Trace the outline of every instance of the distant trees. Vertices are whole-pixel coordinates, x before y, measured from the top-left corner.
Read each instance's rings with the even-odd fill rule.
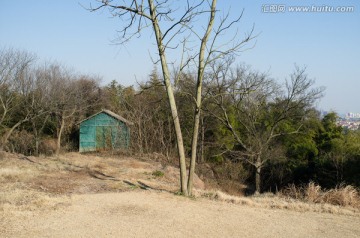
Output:
[[[332,187],[345,182],[354,184],[354,176],[355,174],[360,175],[360,170],[354,173],[351,170],[348,166],[350,164],[359,170],[360,156],[359,132],[353,131],[345,131],[335,123],[339,116],[336,113],[332,112],[323,117],[315,138],[318,152],[314,158],[314,168],[311,175],[313,180],[324,185],[324,187]],[[355,184],[358,186],[359,182],[358,180]]]
[[[302,184],[312,181],[318,183],[323,187],[330,188],[344,183],[359,186],[360,180],[358,178],[360,174],[360,149],[359,144],[360,134],[356,131],[347,131],[336,124],[337,114],[332,112],[326,115],[321,119],[318,112],[312,111],[305,120],[302,129],[302,133],[286,135],[279,142],[284,147],[286,160],[269,164],[266,169],[265,176],[268,182],[267,189],[275,184],[279,187],[286,185],[289,183]]]
[[[90,107],[94,107],[98,99],[94,98],[94,94],[99,87],[96,79],[86,76],[78,76],[71,73],[60,65],[56,64],[45,65],[42,67],[36,65],[36,57],[28,52],[4,48],[0,52],[0,102],[1,106],[0,113],[0,131],[1,139],[0,148],[3,149],[7,146],[8,141],[15,129],[22,126],[32,132],[35,142],[34,154],[39,154],[39,149],[40,139],[44,131],[55,129],[57,137],[57,148],[56,153],[58,154],[60,150],[62,135],[65,129],[70,127],[80,118],[85,115],[74,115]]]
[[[355,186],[360,187],[360,132],[360,128],[356,131],[346,131],[344,138],[345,143],[343,144],[345,148],[342,151],[342,155],[346,156],[343,160],[339,160],[343,163],[341,166],[342,180],[336,182],[342,182],[347,184],[351,184]]]
[[[199,119],[199,145],[197,145],[197,162],[202,164],[200,172],[212,175],[218,182],[227,186],[238,186],[242,183],[254,185],[256,191],[278,189],[290,183],[300,184],[312,181],[329,188],[343,183],[360,186],[360,132],[344,130],[336,124],[337,116],[334,112],[322,117],[314,108],[314,102],[322,93],[322,88],[314,88],[304,69],[295,68],[294,72],[286,82],[281,84],[268,76],[246,67],[232,67],[232,56],[223,60],[210,63],[204,75],[202,107],[204,110]],[[178,153],[176,134],[163,80],[155,68],[150,74],[147,81],[140,83],[137,87],[131,86],[126,87],[115,81],[111,82],[107,85],[101,86],[98,78],[74,73],[58,64],[39,64],[34,55],[27,52],[10,49],[2,49],[0,56],[1,75],[0,94],[0,122],[1,149],[20,153],[37,155],[44,152],[40,147],[47,141],[52,141],[55,153],[65,150],[77,150],[78,122],[102,109],[109,109],[135,123],[131,130],[132,150],[136,153],[148,153],[163,154],[171,163]],[[184,152],[189,164],[192,153],[194,126],[194,105],[196,94],[197,74],[190,71],[183,71],[178,76],[173,92],[177,104],[178,115],[182,125]]]

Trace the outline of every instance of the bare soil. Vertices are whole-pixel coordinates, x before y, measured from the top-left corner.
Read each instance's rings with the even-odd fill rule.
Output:
[[[286,201],[273,197],[235,198],[222,193],[203,190],[207,187],[197,177],[197,197],[191,198],[175,195],[178,186],[177,169],[169,166],[163,166],[159,163],[124,157],[120,158],[100,157],[92,155],[80,155],[76,153],[65,154],[57,158],[51,157],[35,158],[5,153],[0,155],[0,237],[360,237],[360,212],[351,208],[309,204],[293,201]]]
[[[360,237],[360,218],[348,216],[309,212],[301,213],[294,211],[257,208],[201,199],[194,200],[162,192],[132,191],[130,192],[99,194],[86,194],[73,196],[70,206],[51,211],[14,212],[1,227],[5,228],[1,233],[6,237]]]

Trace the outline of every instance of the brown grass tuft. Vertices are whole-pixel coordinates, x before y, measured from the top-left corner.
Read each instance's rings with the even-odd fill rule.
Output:
[[[334,189],[324,192],[323,196],[322,197],[324,202],[336,205],[345,206],[359,207],[360,209],[360,195],[358,191],[352,186],[348,185],[347,186],[343,185],[340,185],[340,186]]]
[[[70,205],[71,201],[70,197],[66,196],[52,196],[47,193],[34,190],[24,189],[15,189],[10,192],[0,192],[0,211],[28,210],[51,209],[55,209],[61,206],[66,205],[64,206]]]
[[[308,185],[296,187],[294,184],[290,185],[286,188],[281,191],[280,194],[283,197],[287,197],[301,200],[312,203],[328,204],[342,206],[347,206],[356,208],[360,208],[360,195],[356,188],[352,186],[343,184],[333,189],[327,190],[323,190],[320,185],[315,184],[314,182],[310,182]]]
[[[311,202],[317,203],[321,203],[322,199],[321,200],[322,195],[322,191],[321,186],[314,184],[316,183],[310,182],[304,190],[304,196],[306,200],[306,201]]]

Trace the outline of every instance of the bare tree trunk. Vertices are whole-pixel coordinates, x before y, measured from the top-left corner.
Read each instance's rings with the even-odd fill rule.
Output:
[[[149,144],[148,135],[148,131],[146,130],[144,130],[144,143],[145,153],[149,153]],[[147,125],[144,125],[144,128],[147,128]]]
[[[39,131],[36,127],[36,124],[34,120],[32,120],[32,125],[35,138],[35,151],[34,153],[36,157],[37,155],[38,157],[39,153],[40,137],[45,127],[49,117],[49,114],[47,114],[44,120],[43,122],[42,120],[42,125],[39,129]]]
[[[169,155],[168,157],[168,161],[170,161],[170,155],[173,155],[174,148],[173,145],[172,140],[173,142],[172,135],[173,135],[172,128],[171,117],[169,116],[167,117],[168,121],[168,134],[169,136],[168,141],[168,145],[167,150]]]
[[[204,61],[205,55],[206,45],[210,35],[214,21],[215,17],[216,4],[217,0],[213,0],[212,2],[210,19],[207,27],[207,31],[201,41],[199,56],[199,62],[197,79],[196,96],[196,105],[194,115],[193,133],[191,151],[191,157],[189,175],[187,187],[189,195],[192,194],[194,174],[195,172],[195,168],[197,152],[197,148],[199,129],[199,125],[201,113],[202,99],[202,86],[205,67],[205,59]]]
[[[199,130],[200,109],[200,107],[201,105],[197,105],[195,111],[195,115],[193,133],[192,144],[191,151],[191,155],[190,168],[189,172],[188,185],[187,183],[189,195],[193,194],[192,193],[193,185],[193,181],[195,170],[196,159],[197,151],[197,145]]]
[[[4,121],[7,114],[7,109],[0,95],[0,100],[2,104],[3,110],[3,111],[0,121],[0,127],[2,125]]]
[[[37,128],[36,130],[36,126],[34,122],[32,123],[33,129],[33,131],[35,139],[35,148],[34,155],[37,156],[39,155],[39,134]]]
[[[201,121],[201,147],[200,162],[203,163],[204,163],[204,146],[205,136],[205,132],[204,119],[202,116]]]
[[[176,103],[171,83],[170,78],[170,74],[169,72],[165,54],[165,47],[162,41],[162,34],[158,23],[156,10],[154,5],[153,0],[148,0],[150,8],[150,13],[158,47],[158,53],[160,57],[160,61],[161,63],[164,81],[167,93],[173,121],[175,130],[178,150],[179,157],[180,171],[180,185],[181,193],[187,196],[188,192],[186,184],[187,179],[186,172],[186,167],[185,154],[181,129]]]
[[[140,154],[143,154],[143,148],[142,143],[143,145],[142,132],[142,126],[140,117],[139,116],[138,123],[138,145],[140,152]]]
[[[60,128],[58,134],[57,141],[57,145],[55,153],[57,157],[59,155],[61,147],[61,139],[63,131],[65,127],[65,121],[64,117],[62,117],[61,122]]]
[[[259,155],[257,158],[257,160],[255,164],[256,171],[255,180],[256,189],[255,194],[260,194],[261,190],[261,167],[262,169],[261,159]]]

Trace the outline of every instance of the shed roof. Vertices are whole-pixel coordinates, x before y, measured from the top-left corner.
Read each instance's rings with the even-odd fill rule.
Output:
[[[85,121],[90,119],[101,113],[105,113],[114,118],[118,120],[123,122],[128,125],[134,125],[133,123],[127,120],[121,116],[109,110],[104,109],[100,111],[99,112],[94,114],[95,115],[90,116],[87,118],[83,120],[78,124],[80,124]]]

